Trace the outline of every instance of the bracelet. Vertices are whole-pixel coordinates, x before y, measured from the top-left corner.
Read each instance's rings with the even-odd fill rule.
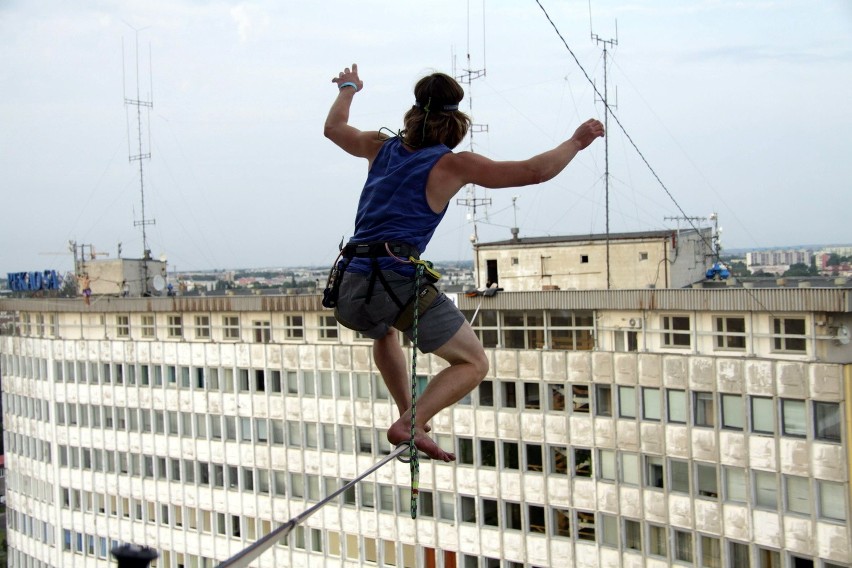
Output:
[[[350,87],[354,88],[357,93],[358,89],[357,85],[353,82],[345,82],[339,85],[338,84],[339,90],[341,90],[346,87]]]

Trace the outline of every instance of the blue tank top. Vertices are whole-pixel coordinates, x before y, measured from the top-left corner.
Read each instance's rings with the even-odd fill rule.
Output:
[[[437,160],[451,151],[446,145],[436,145],[412,151],[405,148],[400,137],[393,137],[384,143],[373,162],[360,197],[355,224],[355,232],[349,243],[363,243],[386,242],[403,243],[416,247],[422,254],[443,217],[447,208],[436,214],[428,204],[425,191],[429,175]],[[413,267],[390,258],[378,258],[380,267],[408,274],[413,273]],[[371,272],[371,259],[353,258],[347,270],[364,273]]]

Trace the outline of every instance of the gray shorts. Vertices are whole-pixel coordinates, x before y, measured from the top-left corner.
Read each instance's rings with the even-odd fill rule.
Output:
[[[340,324],[373,339],[380,339],[386,335],[399,314],[400,309],[390,296],[379,278],[375,280],[371,297],[367,303],[367,293],[371,275],[350,272],[346,272],[341,283],[335,317]],[[418,334],[418,349],[424,353],[429,353],[445,344],[460,328],[466,320],[458,308],[443,293],[439,293],[427,311],[419,317]],[[414,278],[391,271],[382,271],[383,276],[394,293],[401,302],[405,303],[414,295]],[[413,327],[409,325],[408,329],[400,330],[412,340]]]

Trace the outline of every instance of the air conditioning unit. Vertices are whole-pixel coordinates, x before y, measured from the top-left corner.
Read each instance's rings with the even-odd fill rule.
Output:
[[[642,327],[642,319],[638,318],[631,318],[628,320],[628,324],[631,329],[641,329]]]

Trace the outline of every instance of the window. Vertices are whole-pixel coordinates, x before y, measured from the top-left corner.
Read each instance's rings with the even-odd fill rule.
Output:
[[[641,478],[641,472],[639,464],[639,457],[636,453],[621,453],[621,479],[622,483],[630,485],[639,485]]]
[[[592,453],[592,449],[582,448],[574,448],[574,476],[579,477],[591,477],[593,472]]]
[[[460,496],[460,521],[467,523],[476,523],[476,510],[474,497],[466,496]]]
[[[167,336],[172,339],[177,338],[183,338],[183,329],[182,316],[178,315],[168,315],[167,318]]]
[[[502,407],[507,408],[516,408],[517,406],[516,384],[514,382],[506,381],[501,381],[502,401]]]
[[[523,383],[524,391],[524,409],[541,409],[540,392],[540,383],[528,382]]]
[[[505,469],[511,469],[516,470],[520,469],[519,450],[518,444],[514,442],[502,442],[502,467]]]
[[[253,321],[252,324],[253,339],[255,343],[271,343],[271,322],[264,320],[262,321]]]
[[[689,464],[685,461],[670,458],[669,463],[670,491],[678,493],[690,493],[690,485]]]
[[[595,385],[595,394],[596,414],[599,416],[612,416],[612,389],[610,385]]]
[[[804,515],[811,515],[811,508],[810,485],[809,479],[803,477],[793,476],[785,476],[785,502],[787,511]]]
[[[743,399],[741,395],[725,394],[721,394],[721,424],[723,428],[735,430],[743,430],[744,424],[744,414]]]
[[[525,444],[526,462],[526,471],[541,472],[543,471],[543,454],[541,445],[533,444]]]
[[[697,492],[700,497],[718,498],[717,466],[712,464],[696,463],[696,472]]]
[[[480,440],[479,456],[480,466],[485,467],[496,467],[497,463],[497,454],[495,441],[491,440]]]
[[[617,472],[616,469],[616,455],[614,450],[605,450],[601,449],[598,454],[598,475],[600,479],[610,481],[615,481]]]
[[[574,413],[583,413],[585,414],[589,413],[589,385],[584,385],[576,384],[571,386],[572,392],[572,409]]]
[[[228,340],[240,340],[240,324],[238,316],[223,316],[222,319],[223,339]]]
[[[285,338],[291,340],[304,338],[304,319],[302,315],[287,315],[285,318]]]
[[[543,311],[507,311],[501,312],[502,318],[502,329],[503,347],[509,348],[532,349],[539,349],[545,347],[545,315]]]
[[[729,559],[728,566],[747,568],[751,565],[750,560],[749,546],[747,544],[735,542],[729,542]]]
[[[742,468],[725,466],[723,470],[725,493],[725,501],[732,502],[747,503],[746,480],[745,470]]]
[[[478,392],[479,406],[486,407],[494,407],[494,401],[493,382],[490,380],[483,380],[478,387]],[[564,404],[562,409],[553,409],[556,410],[564,410]]]
[[[820,402],[814,402],[814,435],[817,440],[841,443],[841,430],[840,407],[838,403]]]
[[[624,519],[624,548],[631,550],[635,550],[642,551],[642,525],[639,521],[635,521],[628,519]]]
[[[668,421],[671,423],[678,423],[685,424],[687,421],[687,408],[686,395],[685,391],[670,389],[666,391],[667,399]]]
[[[567,350],[590,350],[594,348],[593,323],[593,316],[591,312],[564,310],[553,310],[548,312],[548,344],[552,349]]]
[[[690,563],[692,563],[694,558],[693,553],[693,538],[692,533],[678,530],[674,530],[673,533],[674,538],[673,541],[673,554],[675,560]]]
[[[782,425],[782,431],[783,435],[797,437],[806,437],[806,411],[805,402],[800,400],[781,399]]]
[[[636,418],[636,400],[635,387],[618,386],[619,417],[624,418]]]
[[[805,322],[805,318],[773,318],[773,350],[777,352],[800,353],[806,353]]]
[[[758,547],[757,552],[758,568],[781,568],[782,566],[780,552],[778,551],[766,549]]]
[[[474,465],[474,459],[473,440],[470,438],[458,437],[458,463],[461,465]]]
[[[605,546],[614,547],[619,547],[618,520],[616,516],[604,514],[599,514],[600,536],[600,543]]]
[[[546,386],[548,405],[548,410],[555,411],[564,411],[566,408],[566,398],[564,385],[560,384],[551,384]],[[480,401],[481,399],[481,390],[482,383],[480,383]]]
[[[643,399],[642,403],[643,417],[646,420],[660,421],[661,417],[662,407],[661,400],[660,389],[656,388],[642,388],[642,395]]]
[[[655,556],[666,557],[668,552],[668,542],[665,527],[654,525],[648,525],[648,554]]]
[[[116,336],[119,338],[128,338],[130,335],[130,330],[129,315],[116,315]]]
[[[731,317],[723,316],[715,318],[715,344],[717,349],[722,350],[737,350],[741,351],[745,350],[745,343],[746,339],[745,330],[745,318],[741,317]]]
[[[543,506],[535,505],[528,505],[527,510],[527,520],[529,532],[533,533],[546,534],[546,522],[545,509]]]
[[[482,524],[488,526],[499,527],[500,525],[498,511],[498,505],[497,501],[492,499],[483,498],[481,499],[482,511]],[[508,510],[509,503],[507,503],[507,512]]]
[[[844,484],[825,481],[818,481],[819,516],[822,518],[839,521],[847,521],[847,516],[846,506],[847,498]]]
[[[773,399],[766,397],[751,397],[750,401],[751,405],[751,431],[757,433],[774,435],[776,431],[775,409]]]
[[[718,538],[702,535],[700,537],[700,546],[701,550],[700,557],[700,566],[704,568],[721,568],[721,544]]]
[[[438,499],[440,519],[444,520],[453,521],[455,520],[455,504],[453,494],[445,493],[438,493]]]
[[[330,315],[319,315],[319,335],[321,339],[331,340],[339,338],[338,324],[334,317]]]
[[[577,538],[581,540],[585,540],[594,542],[596,540],[595,531],[595,513],[584,511],[576,511],[577,521],[576,525],[577,529]]]
[[[201,340],[206,340],[211,338],[211,331],[210,316],[204,315],[197,315],[194,320],[195,334],[195,338]]]
[[[663,341],[663,345],[667,347],[684,348],[691,347],[690,316],[662,316]]]
[[[155,319],[154,315],[150,314],[143,314],[141,317],[141,336],[144,338],[153,338],[156,336],[155,327]]]
[[[662,457],[646,456],[645,459],[645,482],[648,487],[664,488],[665,483],[664,462]]]
[[[759,471],[753,472],[754,486],[754,500],[757,507],[777,510],[777,478],[775,473]]]
[[[694,410],[694,426],[713,427],[715,424],[715,403],[713,393],[705,392],[695,392],[693,396]]]
[[[554,536],[566,537],[570,538],[571,534],[570,528],[571,526],[571,514],[569,510],[564,510],[553,508],[553,532]]]

